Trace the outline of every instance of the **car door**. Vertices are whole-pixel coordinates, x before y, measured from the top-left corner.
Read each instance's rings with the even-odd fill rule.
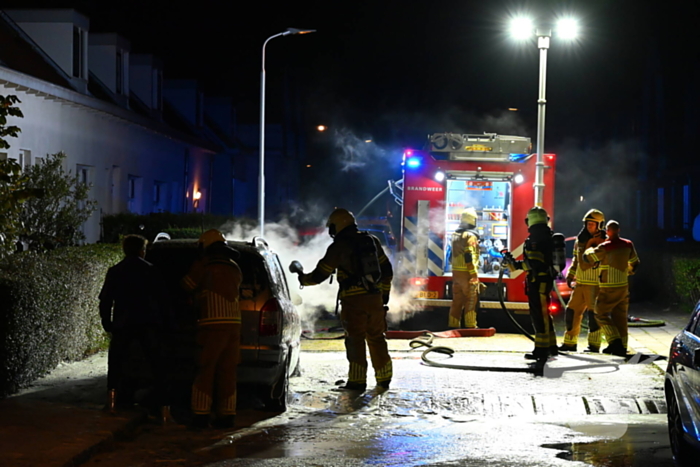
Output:
[[[683,351],[687,357],[682,360],[683,366],[678,368],[679,379],[681,380],[683,395],[686,402],[690,405],[689,409],[695,426],[695,433],[700,433],[700,303],[694,313],[694,318],[690,323],[684,334],[684,338],[682,339]]]

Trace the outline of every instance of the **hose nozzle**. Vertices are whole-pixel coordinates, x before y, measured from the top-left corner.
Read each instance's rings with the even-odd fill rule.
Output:
[[[303,267],[299,261],[296,260],[292,261],[292,262],[289,267],[289,271],[296,274],[302,274],[303,272]]]

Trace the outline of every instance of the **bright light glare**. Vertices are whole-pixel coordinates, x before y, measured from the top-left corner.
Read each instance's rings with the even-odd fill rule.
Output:
[[[529,18],[520,17],[514,18],[511,22],[510,29],[511,35],[516,39],[521,40],[529,38],[533,36],[533,32],[534,30],[532,22]]]
[[[437,171],[439,172],[436,172],[434,177],[437,182],[441,182],[444,181],[445,177],[445,173],[441,171]]]
[[[325,131],[328,128],[324,125],[318,125],[317,128],[318,131],[321,132]]]
[[[523,182],[524,180],[524,176],[521,174],[516,174],[514,177],[514,182],[517,184],[519,184]]]
[[[557,23],[557,35],[562,38],[571,40],[577,38],[579,30],[578,23],[575,19],[569,18],[562,18]]]
[[[421,165],[421,160],[418,158],[409,158],[407,161],[407,166],[411,168],[415,168]]]

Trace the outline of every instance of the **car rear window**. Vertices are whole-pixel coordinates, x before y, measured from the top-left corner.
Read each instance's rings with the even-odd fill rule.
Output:
[[[155,265],[163,275],[172,297],[177,302],[176,307],[181,307],[186,295],[180,285],[180,281],[188,272],[192,264],[198,258],[198,249],[187,245],[173,247],[154,248],[148,251],[146,260]],[[244,276],[241,285],[241,298],[248,298],[267,288],[269,283],[262,257],[252,252],[243,250],[237,262]]]

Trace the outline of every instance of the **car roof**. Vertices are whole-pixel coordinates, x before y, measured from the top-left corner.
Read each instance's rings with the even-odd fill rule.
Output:
[[[254,237],[250,242],[242,241],[227,240],[227,245],[241,252],[263,254],[266,252],[271,252],[269,246],[265,240],[259,237]],[[148,245],[148,249],[168,249],[197,248],[199,243],[197,239],[159,239]]]

